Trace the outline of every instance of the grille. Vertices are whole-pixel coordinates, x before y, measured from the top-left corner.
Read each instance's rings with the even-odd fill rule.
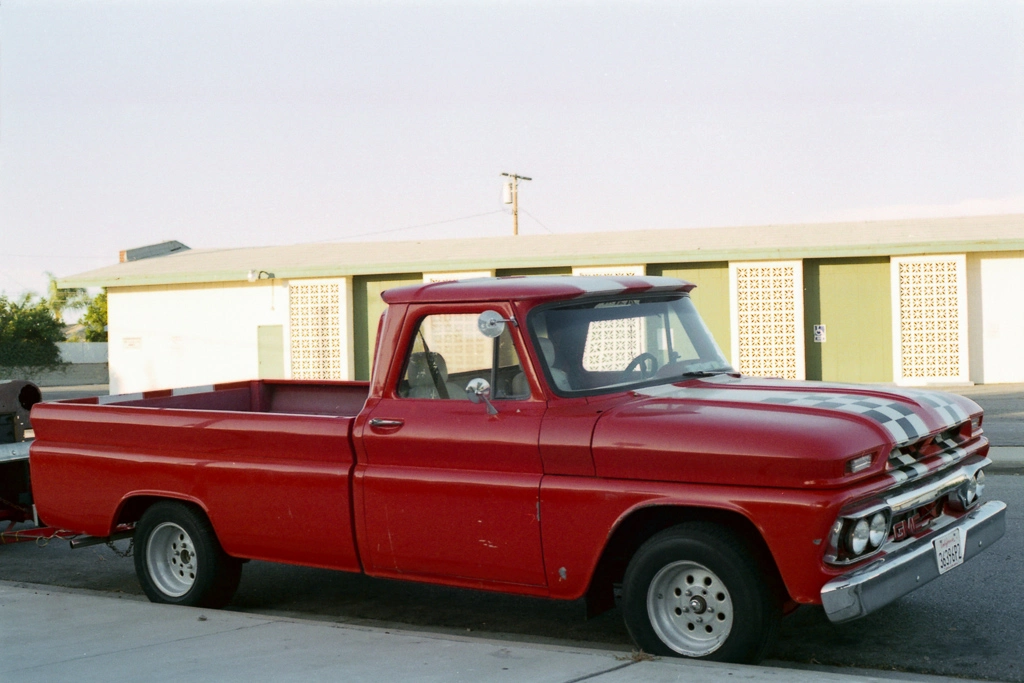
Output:
[[[897,542],[923,535],[931,528],[935,520],[942,515],[944,507],[944,498],[934,502],[896,516],[892,520],[890,539]]]
[[[887,471],[900,483],[925,476],[957,462],[967,455],[964,445],[971,437],[969,420],[961,424],[930,435],[912,443],[893,450],[887,462]]]

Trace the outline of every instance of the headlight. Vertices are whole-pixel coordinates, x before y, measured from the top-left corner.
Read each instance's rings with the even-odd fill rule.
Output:
[[[872,516],[869,523],[868,544],[872,549],[877,548],[884,542],[888,535],[888,521],[886,517],[881,511]]]
[[[849,531],[847,537],[847,547],[853,555],[861,555],[866,549],[869,541],[870,533],[870,525],[867,519],[860,519]]]
[[[888,507],[881,505],[875,505],[868,507],[862,507],[859,511],[838,516],[830,531],[829,540],[824,557],[827,563],[840,565],[858,562],[880,551],[889,538],[892,514]]]
[[[975,494],[978,499],[982,496],[985,485],[985,474],[983,470],[979,470],[976,474],[974,479],[975,483]]]

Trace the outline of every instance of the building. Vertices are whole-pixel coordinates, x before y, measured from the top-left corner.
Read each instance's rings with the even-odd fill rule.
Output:
[[[675,276],[698,284],[692,298],[733,366],[749,374],[838,381],[915,384],[1024,382],[1024,296],[1024,214],[959,218],[529,236],[372,243],[309,244],[258,248],[181,250],[162,256],[143,257],[61,279],[61,287],[108,287],[109,357],[112,394],[258,377],[368,379],[384,289],[415,282],[483,276],[622,273]]]

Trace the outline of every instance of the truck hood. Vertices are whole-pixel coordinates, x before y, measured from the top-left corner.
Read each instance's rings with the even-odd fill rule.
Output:
[[[967,398],[932,391],[873,386],[777,380],[722,375],[675,384],[653,386],[631,392],[629,398],[603,413],[593,433],[592,448],[597,475],[618,478],[719,484],[784,487],[844,485],[882,471],[891,450],[963,423],[981,409]],[[872,466],[857,476],[849,476],[845,469],[850,458],[872,453]]]

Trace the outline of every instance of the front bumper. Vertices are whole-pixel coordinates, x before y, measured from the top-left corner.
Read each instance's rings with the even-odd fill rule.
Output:
[[[865,616],[909,593],[939,576],[938,567],[932,543],[935,534],[930,534],[909,545],[849,573],[829,581],[821,590],[822,604],[830,620],[836,624]],[[1006,505],[999,501],[989,501],[940,530],[944,532],[960,527],[963,531],[965,562],[981,552],[1004,535]]]

